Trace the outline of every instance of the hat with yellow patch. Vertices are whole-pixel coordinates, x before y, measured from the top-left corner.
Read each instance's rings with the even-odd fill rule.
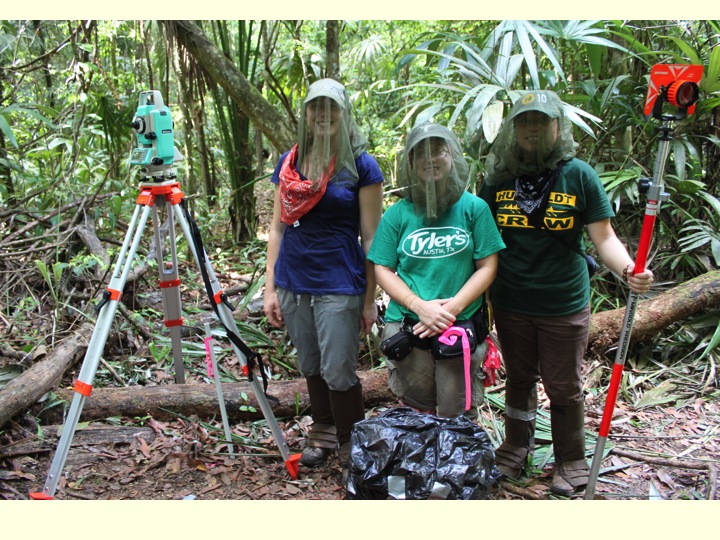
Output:
[[[508,117],[508,120],[512,120],[521,114],[532,111],[542,112],[552,118],[557,118],[561,116],[561,110],[557,107],[561,101],[555,92],[546,90],[544,91],[529,91],[523,94],[514,104]]]

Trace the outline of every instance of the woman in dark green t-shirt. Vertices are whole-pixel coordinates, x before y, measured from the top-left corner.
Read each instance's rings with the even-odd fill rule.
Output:
[[[533,449],[537,398],[537,384],[540,380],[550,401],[551,428],[555,459],[555,472],[551,488],[554,493],[569,495],[587,484],[589,468],[585,458],[584,427],[584,406],[581,377],[581,367],[588,340],[590,309],[589,275],[582,239],[585,228],[605,266],[625,279],[632,291],[646,293],[652,281],[652,271],[633,274],[634,262],[614,232],[610,220],[614,215],[599,177],[588,164],[575,158],[576,144],[572,136],[572,125],[558,96],[552,91],[526,92],[516,101],[487,158],[485,179],[480,194],[492,211],[506,247],[499,255],[498,273],[489,293],[507,374],[505,422],[505,440],[496,452],[496,462],[501,472],[512,477],[520,476]]]

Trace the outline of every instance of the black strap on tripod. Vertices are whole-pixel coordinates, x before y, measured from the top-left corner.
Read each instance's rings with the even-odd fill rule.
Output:
[[[276,401],[277,399],[267,395],[268,380],[260,354],[250,349],[235,332],[230,331],[224,323],[220,315],[214,296],[210,279],[205,266],[206,260],[206,256],[199,228],[188,210],[185,199],[181,199],[180,205],[189,225],[193,242],[198,259],[201,273],[211,305],[216,315],[226,332],[229,339],[239,348],[246,358],[248,367],[248,380],[253,381],[253,370],[258,364],[263,384],[263,390],[267,398]],[[235,309],[229,303],[224,292],[221,297],[221,301],[227,305],[232,309]]]

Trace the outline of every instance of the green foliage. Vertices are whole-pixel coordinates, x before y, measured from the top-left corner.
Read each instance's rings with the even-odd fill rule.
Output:
[[[599,172],[617,215],[613,223],[621,238],[634,250],[640,231],[645,199],[638,189],[638,179],[652,175],[658,144],[657,122],[642,115],[650,67],[656,63],[698,63],[705,67],[696,113],[677,123],[666,166],[665,187],[670,196],[659,214],[650,262],[659,282],[678,283],[720,266],[720,135],[716,132],[720,98],[720,27],[716,21],[524,20],[491,21],[363,20],[341,22],[340,57],[341,79],[349,91],[357,119],[386,178],[386,206],[392,201],[396,158],[408,129],[426,119],[448,124],[461,136],[471,167],[470,190],[482,176],[484,158],[520,89],[551,88],[562,96],[575,123],[580,156]],[[19,226],[69,203],[94,216],[101,240],[120,237],[133,210],[138,178],[125,161],[135,142],[131,123],[140,90],[160,89],[172,112],[178,135],[185,135],[194,159],[179,163],[180,180],[206,172],[210,181],[188,195],[215,264],[219,269],[252,275],[251,286],[243,300],[242,309],[262,287],[266,244],[256,237],[258,222],[252,188],[271,174],[279,152],[258,135],[224,89],[191,62],[159,21],[5,21],[0,21],[0,212],[18,204],[28,213],[13,219]],[[308,84],[325,75],[325,21],[202,21],[205,35],[269,102],[293,121]],[[78,250],[33,261],[34,283],[41,283],[43,292],[3,305],[3,312],[30,340],[41,340],[43,308],[52,303],[54,319],[60,321],[68,300],[63,286],[66,280],[90,280],[101,260]],[[238,324],[242,336],[267,351],[273,363],[296,373],[292,349],[279,331],[261,332],[255,324]],[[121,380],[137,380],[153,365],[170,366],[168,343],[159,340],[148,354],[116,369]],[[618,307],[625,299],[613,276],[602,272],[593,279],[593,312]],[[713,339],[717,324],[693,331],[708,345]],[[28,237],[42,240],[48,229],[38,225],[23,233]],[[692,351],[712,361],[716,347]],[[56,217],[48,222],[57,227],[64,218]],[[199,347],[187,351],[199,356]]]

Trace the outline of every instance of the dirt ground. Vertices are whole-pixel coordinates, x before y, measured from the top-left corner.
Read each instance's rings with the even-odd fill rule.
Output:
[[[83,427],[76,434],[55,495],[57,499],[120,500],[340,500],[345,498],[341,467],[334,457],[317,470],[300,467],[296,480],[289,474],[264,422],[232,425],[232,435],[251,444],[233,443],[234,456],[229,455],[221,424],[190,419],[162,422],[151,419],[115,427],[100,423]],[[614,449],[604,462],[595,493],[597,499],[700,499],[717,498],[717,471],[720,454],[720,408],[717,402],[698,401],[681,407],[659,407],[636,410],[618,401],[609,443]],[[27,500],[29,492],[42,491],[57,443],[53,426],[40,426],[46,435],[45,440],[37,439],[38,427],[30,416],[19,423],[13,423],[0,440],[0,500]],[[549,491],[553,465],[548,464],[519,481],[502,481],[491,490],[488,499],[559,499]],[[311,420],[305,416],[281,421],[280,425],[293,454],[299,451]],[[601,409],[589,404],[587,423],[588,431],[597,433]],[[367,411],[368,416],[380,414],[381,408]],[[584,498],[581,492],[572,498]],[[100,436],[88,437],[97,431]]]

